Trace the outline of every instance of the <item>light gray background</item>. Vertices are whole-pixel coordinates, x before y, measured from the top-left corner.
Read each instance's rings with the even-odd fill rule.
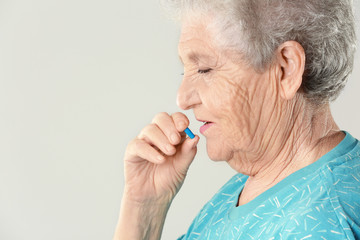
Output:
[[[179,110],[176,105],[176,90],[180,83],[182,69],[177,56],[177,40],[179,33],[177,26],[165,18],[156,1],[91,0],[0,0],[0,240],[29,239],[33,240],[52,239],[85,239],[89,240],[111,239],[117,219],[123,186],[122,157],[127,143],[148,123],[157,112],[166,111],[171,113]],[[199,147],[199,152],[188,174],[188,178],[169,211],[163,234],[163,239],[173,239],[185,232],[191,221],[201,207],[234,172],[224,163],[214,163],[208,160],[205,150],[205,141],[202,137]],[[357,53],[354,72],[347,87],[338,100],[332,105],[334,116],[341,128],[360,138],[360,72],[359,67],[360,57]],[[200,125],[196,123],[191,112],[186,112],[191,121],[191,128],[197,133]],[[356,0],[356,12],[360,12],[359,1]]]

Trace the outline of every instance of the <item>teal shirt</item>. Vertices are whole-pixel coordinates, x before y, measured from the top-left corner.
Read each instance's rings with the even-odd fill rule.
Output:
[[[292,239],[302,240],[307,239],[334,239],[338,240],[349,239],[360,239],[360,142],[346,132],[346,136],[336,147],[312,164],[293,173],[274,186],[246,204],[236,207],[239,195],[247,179],[246,175],[238,174],[229,180],[203,208],[194,220],[186,234],[179,239],[185,240],[242,239],[240,240],[267,239],[271,240]]]

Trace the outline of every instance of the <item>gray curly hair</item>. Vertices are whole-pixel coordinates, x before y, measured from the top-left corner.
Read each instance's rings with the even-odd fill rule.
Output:
[[[306,98],[316,105],[320,105],[335,99],[344,87],[353,67],[354,55],[356,48],[356,40],[355,27],[352,4],[352,0],[215,0],[163,0],[161,4],[181,21],[186,18],[197,17],[206,15],[211,16],[212,22],[208,25],[216,28],[221,34],[215,39],[221,46],[239,51],[254,68],[259,71],[265,70],[273,60],[275,50],[283,43],[291,40],[299,42],[305,50],[306,57],[305,70],[303,77],[302,89]]]

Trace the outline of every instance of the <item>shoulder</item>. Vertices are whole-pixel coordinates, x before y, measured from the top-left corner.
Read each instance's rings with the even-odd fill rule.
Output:
[[[344,149],[339,149],[344,153],[339,156],[333,159],[326,164],[320,169],[319,174],[320,180],[324,186],[327,192],[328,197],[332,199],[332,202],[339,202],[345,204],[344,209],[347,209],[348,207],[352,208],[351,201],[355,205],[359,204],[360,208],[360,142],[347,133],[345,141],[349,143],[342,145]]]
[[[290,207],[289,210],[290,215],[282,233],[290,238],[291,234],[298,233],[304,238],[307,237],[313,239],[356,239],[360,238],[360,144],[356,140],[349,150],[344,154],[333,159],[314,172],[302,181],[303,185],[297,186],[299,196],[297,204]]]
[[[360,143],[356,140],[353,145],[349,151],[345,154],[329,162],[321,171],[320,177],[326,190],[327,195],[331,201],[332,204],[335,209],[341,208],[344,211],[350,213],[355,211],[360,213]],[[360,216],[353,216],[358,219]]]
[[[326,175],[326,185],[327,197],[331,207],[328,211],[333,213],[333,217],[326,219],[330,225],[340,225],[345,233],[350,234],[355,234],[356,238],[360,238],[360,147],[358,147],[344,156],[343,157],[343,162],[335,166],[329,166],[329,170]],[[349,237],[348,239],[353,239]]]

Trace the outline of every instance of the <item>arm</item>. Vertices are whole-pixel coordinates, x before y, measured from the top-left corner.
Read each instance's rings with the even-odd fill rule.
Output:
[[[166,203],[154,205],[155,204],[139,204],[123,199],[120,212],[119,221],[114,236],[114,240],[125,240],[144,239],[155,240],[160,239],[166,215],[170,204]]]
[[[145,127],[141,132],[138,137],[131,141],[127,148],[124,160],[125,182],[125,189],[122,200],[119,219],[114,236],[114,240],[156,240],[160,239],[166,215],[172,201],[182,185],[189,167],[196,154],[196,146],[200,137],[197,136],[193,139],[187,138],[183,132],[189,124],[187,117],[181,113],[176,113],[170,116],[164,112],[156,116],[151,124]]]

